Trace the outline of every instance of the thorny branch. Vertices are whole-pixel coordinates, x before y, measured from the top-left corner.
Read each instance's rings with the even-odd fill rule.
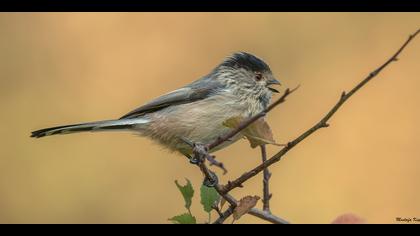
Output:
[[[288,222],[274,215],[269,212],[269,203],[270,195],[268,187],[268,181],[270,174],[267,169],[271,165],[281,160],[282,157],[294,147],[306,138],[318,130],[329,126],[328,121],[347,100],[355,93],[367,83],[375,77],[386,67],[392,62],[397,61],[400,54],[413,39],[420,33],[420,28],[407,39],[394,55],[389,58],[386,62],[372,72],[352,89],[348,93],[342,92],[339,100],[321,120],[305,132],[290,142],[270,159],[266,160],[265,146],[261,146],[263,163],[232,181],[223,186],[218,183],[217,175],[209,170],[204,162],[210,155],[208,151],[233,137],[255,121],[264,116],[275,107],[285,101],[286,97],[296,90],[298,87],[292,90],[286,89],[283,95],[266,109],[260,113],[240,123],[238,127],[225,135],[220,137],[211,143],[206,145],[194,145],[194,155],[196,160],[199,160],[198,165],[205,176],[207,181],[211,182],[217,191],[231,206],[226,211],[220,214],[220,217],[213,223],[218,224],[223,223],[229,216],[233,214],[234,210],[237,205],[237,200],[228,193],[235,188],[242,187],[243,183],[250,179],[264,170],[263,211],[254,208],[250,209],[249,214],[257,217],[272,223],[287,224]]]
[[[270,194],[269,187],[269,179],[271,178],[271,174],[268,169],[269,168],[265,168],[263,172],[263,200],[262,198],[263,205],[263,210],[267,212],[270,212],[270,206],[269,202],[272,196],[272,194]],[[264,145],[262,145],[260,146],[261,150],[262,162],[264,163],[267,159],[266,146]]]
[[[195,158],[198,160],[197,164],[205,177],[205,184],[213,186],[216,190],[230,205],[228,209],[220,215],[218,219],[213,224],[220,224],[224,222],[227,218],[233,214],[234,210],[237,205],[237,201],[234,197],[227,193],[222,193],[222,186],[218,182],[217,176],[213,172],[209,170],[205,163],[206,155],[209,155],[207,150],[205,146],[199,144],[195,144],[193,150]],[[288,222],[278,217],[273,215],[267,211],[261,211],[257,209],[253,208],[247,213],[254,216],[275,224],[284,224],[288,223]]]
[[[274,224],[289,224],[289,222],[279,217],[274,215],[269,212],[260,210],[256,208],[252,208],[248,213],[248,214],[256,217]],[[217,220],[212,223],[214,224],[222,224],[228,217],[232,215],[234,211],[234,207],[230,206],[225,212],[223,212]]]
[[[219,218],[215,221],[214,220],[213,224],[222,224],[228,217],[232,215],[235,207],[234,207],[231,205],[226,211],[220,214]]]
[[[382,70],[392,62],[397,61],[399,55],[403,50],[420,31],[420,28],[412,35],[410,35],[406,42],[400,47],[398,51],[383,64],[371,73],[351,90],[347,93],[343,91],[339,100],[331,110],[316,124],[308,130],[292,141],[287,144],[287,145],[271,158],[260,165],[249,171],[245,173],[241,176],[233,181],[229,182],[226,186],[223,187],[222,192],[226,193],[230,191],[235,188],[242,186],[243,183],[254,176],[273,164],[281,160],[284,155],[299,143],[319,129],[324,128],[329,126],[328,121],[345,102],[356,92],[372,79],[378,75]]]
[[[271,212],[263,211],[259,210],[259,209],[254,208],[250,210],[248,214],[252,215],[256,217],[274,224],[289,224],[289,222],[281,218],[270,213]]]

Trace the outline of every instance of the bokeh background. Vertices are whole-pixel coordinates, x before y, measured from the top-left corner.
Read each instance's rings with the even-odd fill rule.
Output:
[[[28,138],[31,130],[57,125],[115,118],[161,94],[182,86],[207,73],[226,56],[235,51],[248,51],[265,59],[286,88],[300,84],[301,88],[282,105],[269,114],[268,118],[278,142],[287,142],[317,122],[337,100],[341,92],[349,89],[390,56],[420,25],[420,13],[116,13],[1,13],[0,18],[0,172],[0,223],[167,223],[168,218],[185,211],[182,198],[173,181],[190,179],[198,189],[202,179],[201,172],[180,156],[169,153],[150,141],[127,133],[87,133],[36,139]],[[340,214],[352,212],[372,223],[395,223],[395,217],[420,217],[420,129],[419,125],[420,39],[413,42],[399,59],[358,93],[332,118],[330,128],[321,130],[303,142],[271,169],[272,211],[294,223],[329,223]],[[241,141],[217,154],[230,171],[222,180],[236,177],[260,162],[259,149],[250,149],[246,141]],[[261,195],[261,175],[246,183],[245,188],[233,192],[237,198],[249,194]],[[207,219],[200,207],[197,189],[192,211],[201,223]],[[263,223],[252,216],[244,216],[238,223]],[[278,147],[269,147],[269,153],[274,154]]]

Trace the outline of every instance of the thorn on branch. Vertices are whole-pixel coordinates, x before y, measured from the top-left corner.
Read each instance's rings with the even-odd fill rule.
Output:
[[[378,71],[376,70],[372,72],[369,74],[369,77],[375,77],[378,73]]]
[[[320,123],[320,127],[322,128],[326,128],[330,126],[328,123]]]
[[[229,189],[233,187],[237,187],[242,188],[245,187],[241,184],[234,186],[234,184],[230,181],[228,181],[226,186],[225,187]]]

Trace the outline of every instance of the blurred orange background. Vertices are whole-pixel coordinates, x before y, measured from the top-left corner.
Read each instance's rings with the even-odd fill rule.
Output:
[[[0,103],[2,110],[0,121],[0,223],[168,223],[167,218],[185,212],[183,200],[174,183],[189,178],[196,188],[192,211],[201,223],[207,219],[199,202],[199,186],[202,180],[201,172],[180,156],[169,153],[150,141],[127,133],[88,133],[33,139],[29,138],[30,131],[51,126],[116,118],[157,96],[182,86],[206,74],[225,57],[235,51],[248,51],[266,60],[286,88],[301,85],[300,89],[267,116],[277,141],[281,143],[291,140],[317,122],[336,102],[342,90],[348,90],[395,52],[409,35],[419,27],[420,13],[124,13],[1,13],[0,19]],[[332,119],[330,128],[319,131],[296,147],[280,162],[271,168],[272,212],[294,223],[329,223],[338,215],[350,212],[360,216],[370,223],[395,223],[395,217],[420,217],[420,188],[419,109],[420,39],[416,39],[402,54],[399,61],[392,64],[345,104]],[[246,141],[239,142],[215,154],[230,169],[222,181],[234,178],[260,163],[259,149],[250,149]],[[238,199],[246,194],[261,195],[261,174],[245,184],[245,188],[232,192]],[[263,223],[259,219],[245,215],[238,223]],[[273,155],[279,148],[270,145],[268,152]]]

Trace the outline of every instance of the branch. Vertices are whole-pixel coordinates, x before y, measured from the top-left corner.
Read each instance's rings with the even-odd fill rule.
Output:
[[[289,222],[270,213],[266,211],[264,211],[254,208],[252,208],[248,213],[248,214],[256,217],[274,224],[290,224]],[[223,223],[228,217],[232,215],[234,211],[234,207],[230,206],[225,212],[223,212],[217,220],[212,223],[215,224],[223,224]]]
[[[395,54],[382,65],[372,72],[348,93],[343,92],[339,100],[333,108],[316,124],[311,128],[289,143],[275,155],[268,160],[266,158],[265,147],[262,147],[262,153],[263,163],[250,171],[245,173],[234,181],[228,181],[228,185],[222,186],[218,183],[217,175],[210,171],[205,164],[206,158],[211,164],[215,164],[210,157],[209,150],[216,147],[237,134],[245,128],[260,118],[264,116],[276,106],[284,102],[286,97],[297,89],[298,87],[292,90],[287,89],[280,98],[259,114],[244,121],[235,129],[211,143],[207,145],[195,144],[188,143],[193,147],[194,156],[200,169],[205,176],[205,184],[214,186],[217,191],[231,206],[224,213],[220,213],[220,217],[214,223],[219,224],[224,222],[229,216],[233,214],[234,210],[237,205],[237,200],[227,193],[236,187],[242,187],[242,184],[262,171],[264,171],[264,186],[264,211],[253,208],[247,213],[273,223],[284,224],[288,222],[270,213],[268,201],[270,197],[268,187],[269,172],[264,170],[268,167],[277,162],[290,150],[295,146],[320,128],[328,127],[328,121],[345,102],[356,92],[368,82],[375,77],[386,67],[392,62],[397,60],[398,56],[415,36],[420,33],[420,29],[408,38],[408,39],[399,49]]]
[[[254,208],[252,208],[249,212],[248,214],[252,215],[261,219],[265,220],[274,224],[289,224],[289,222],[270,213],[271,212],[264,211]]]
[[[287,146],[282,149],[276,154],[268,160],[251,170],[245,173],[241,176],[233,181],[229,182],[226,186],[223,187],[223,193],[227,193],[233,189],[243,185],[242,184],[276,162],[280,161],[283,156],[294,147],[306,138],[312,134],[316,131],[321,128],[328,127],[328,121],[345,102],[355,93],[367,83],[372,79],[377,76],[380,72],[392,62],[397,61],[399,55],[412,40],[420,33],[420,28],[406,40],[404,44],[400,47],[398,51],[383,64],[371,73],[351,90],[347,93],[343,91],[339,100],[336,104],[320,121],[311,128],[292,141],[287,144]]]
[[[272,196],[272,194],[270,194],[269,187],[269,180],[271,176],[271,174],[268,169],[269,168],[265,168],[263,172],[263,200],[262,198],[263,206],[263,210],[267,212],[270,212],[270,206],[269,202]],[[262,162],[264,163],[267,159],[266,148],[265,144],[260,146],[261,150]]]
[[[209,181],[214,183],[214,187],[221,197],[222,196],[231,206],[223,213],[221,215],[213,224],[222,224],[229,216],[233,214],[234,210],[237,205],[237,201],[234,197],[227,193],[223,192],[223,187],[217,183],[217,176],[212,172],[208,168],[205,163],[206,158],[202,155],[207,155],[207,152],[202,145],[197,144],[194,148],[194,154],[199,160],[198,165],[201,171],[205,176],[205,181]],[[257,209],[253,208],[247,213],[272,223],[281,224],[289,223],[288,222],[278,217],[273,215],[267,211],[261,211]]]
[[[197,164],[202,172],[205,176],[205,181],[208,186],[213,186],[219,194],[221,196],[230,204],[230,207],[223,213],[220,216],[213,224],[221,224],[231,215],[232,215],[237,205],[237,200],[232,196],[226,192],[223,192],[223,187],[218,182],[217,175],[208,169],[207,165],[204,163],[207,159],[208,154],[208,150],[206,146],[199,144],[193,144],[193,148],[194,158],[198,161]],[[267,188],[264,192],[264,212],[254,208],[247,213],[272,223],[279,224],[284,224],[288,222],[278,217],[273,215],[269,212],[269,208],[266,208],[266,203],[268,207],[268,202],[271,197],[268,191],[268,181],[269,177],[267,177]],[[266,159],[265,145],[261,146],[263,161]]]
[[[227,218],[233,214],[234,210],[235,207],[234,207],[231,205],[226,211],[221,214],[217,220],[212,223],[215,224],[223,224],[223,223]]]
[[[197,164],[204,175],[205,177],[204,184],[208,186],[213,186],[216,190],[231,206],[236,207],[237,203],[235,202],[237,202],[233,197],[226,193],[222,193],[222,187],[219,183],[218,185],[218,180],[217,175],[210,170],[208,168],[205,162],[207,159],[208,154],[208,150],[207,147],[201,144],[193,144],[193,147],[194,159],[197,160]]]

